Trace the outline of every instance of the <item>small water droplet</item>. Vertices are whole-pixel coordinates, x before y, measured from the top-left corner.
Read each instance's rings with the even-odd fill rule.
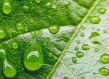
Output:
[[[89,50],[90,48],[88,44],[83,44],[82,46],[82,50]]]
[[[86,27],[82,26],[82,30],[85,30],[85,28]]]
[[[28,31],[28,27],[26,27],[23,29],[27,32]]]
[[[33,31],[32,30],[31,35],[33,39],[35,38],[35,34],[37,34]]]
[[[48,57],[52,57],[54,55],[52,53],[48,53]]]
[[[80,41],[77,41],[77,44],[80,44]]]
[[[26,68],[27,69],[31,71],[35,71],[42,67],[42,66],[44,62],[43,63],[44,59],[43,61],[43,55],[41,46],[37,43],[36,44],[27,49],[24,54],[24,60],[23,58],[24,65]]]
[[[99,23],[101,19],[97,16],[94,16],[90,17],[90,22],[94,24],[98,24]]]
[[[77,58],[76,57],[72,57],[72,62],[75,63],[77,62]]]
[[[99,49],[97,48],[94,49],[95,52],[99,52]]]
[[[80,36],[83,37],[84,37],[84,33],[81,33]]]
[[[97,11],[101,14],[103,14],[107,11],[106,10],[105,8],[101,8]]]
[[[77,5],[76,8],[79,9],[82,7],[79,5]]]
[[[27,13],[29,8],[27,7],[29,6],[24,6],[22,7],[24,11],[25,12]]]
[[[83,76],[79,79],[85,79],[85,77]]]
[[[105,30],[103,30],[103,33],[106,34],[108,32]]]
[[[79,49],[78,45],[77,47],[76,45],[74,49],[77,51]]]
[[[49,31],[51,34],[55,34],[59,31],[60,27],[58,26],[51,26],[53,27],[49,27]]]
[[[52,8],[52,4],[53,3],[49,2],[45,5],[45,8],[49,9]]]
[[[89,38],[92,43],[97,44],[102,44],[102,40],[99,33],[95,32],[92,32],[90,37]]]
[[[100,68],[99,70],[100,74],[104,76],[108,76],[109,74],[109,70],[106,68]]]
[[[68,77],[64,77],[64,79],[70,79]]]
[[[78,51],[77,50],[76,55],[78,58],[82,58],[84,55],[84,53],[80,51]]]
[[[24,29],[23,25],[20,23],[19,22],[16,26],[16,27],[19,31]]]
[[[38,30],[38,34],[43,34],[43,31],[42,30]]]
[[[13,49],[18,49],[18,44],[17,43],[13,43],[12,45]]]
[[[9,0],[4,0],[2,8],[3,13],[6,14],[10,14],[12,12],[12,8],[10,4]]]
[[[100,62],[104,64],[105,64],[109,63],[109,54],[102,54],[100,57]]]
[[[5,61],[3,63],[3,72],[6,77],[11,78],[15,76],[16,74],[16,68],[7,62],[6,58]]]
[[[3,29],[0,29],[0,39],[3,39],[5,37],[5,33]]]
[[[98,31],[100,31],[99,27],[97,30]]]
[[[35,0],[36,3],[39,3],[43,0]]]

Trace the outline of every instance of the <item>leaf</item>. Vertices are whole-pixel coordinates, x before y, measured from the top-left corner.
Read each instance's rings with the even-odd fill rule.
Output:
[[[73,51],[76,52],[72,48],[72,46],[76,46],[75,41],[76,43],[77,39],[81,39],[81,43],[87,40],[86,39],[87,35],[83,36],[85,37],[76,36],[76,34],[80,34],[82,32],[87,32],[87,30],[89,30],[88,32],[92,32],[91,29],[94,24],[92,25],[89,21],[88,19],[84,25],[84,27],[88,26],[91,28],[88,28],[83,31],[82,30],[78,31],[88,17],[89,16],[97,15],[101,16],[106,17],[104,20],[108,19],[107,14],[109,13],[102,15],[98,13],[98,8],[101,8],[103,5],[106,9],[108,5],[108,0],[107,1],[103,1],[101,0],[99,3],[99,0],[94,1],[94,0],[66,0],[41,0],[41,2],[36,4],[35,0],[28,0],[24,1],[20,0],[11,0],[9,1],[12,11],[8,12],[8,14],[6,14],[2,11],[2,7],[4,2],[1,0],[0,3],[0,29],[2,30],[0,33],[1,34],[5,35],[0,39],[0,48],[6,52],[6,59],[16,68],[17,72],[17,74],[12,78],[15,79],[60,79],[66,77],[71,77],[71,79],[75,78],[79,78],[81,75],[76,73],[76,77],[74,73],[77,72],[75,69],[73,73],[69,68],[75,66],[74,68],[78,69],[79,66],[81,67],[83,66],[81,62],[78,64],[80,64],[78,67],[75,63],[71,63],[71,58],[69,57],[72,57],[74,53],[68,53]],[[26,69],[23,61],[24,53],[26,50],[32,48],[30,47],[36,44],[36,43],[40,44],[41,48],[42,46],[42,51],[44,59],[44,63],[42,67],[36,71],[32,72]],[[60,29],[57,34],[52,34],[49,32],[49,28],[55,26],[55,25],[61,28]],[[4,61],[0,60],[0,79],[4,79],[8,78],[3,74],[3,62]],[[89,39],[87,42],[88,45],[89,43],[93,46],[97,46],[97,45],[92,44]],[[102,46],[102,44],[97,47],[105,48],[107,46]],[[95,8],[94,12],[91,15],[90,15],[91,11]],[[86,72],[82,69],[81,73],[85,74]],[[90,47],[90,51],[88,50],[83,50],[90,53],[91,49]],[[100,23],[101,25],[105,24],[105,23],[101,21]],[[83,56],[87,58],[88,58],[88,55]],[[99,73],[100,77],[104,78],[100,74]],[[99,4],[96,8],[94,7],[98,4]],[[96,60],[91,60],[91,62],[95,61]],[[86,64],[86,66],[90,65],[91,63],[90,64]],[[104,6],[103,3],[107,3]],[[103,29],[103,26],[99,27]],[[70,60],[66,61],[66,58]],[[58,71],[59,75],[56,75]],[[103,41],[105,42],[106,41],[107,43],[107,40]],[[96,23],[96,27],[97,29],[97,25]],[[95,69],[98,67],[94,67]],[[69,56],[66,55],[69,54]],[[57,70],[56,71],[56,72],[53,71]],[[6,1],[8,0],[3,0]],[[81,60],[84,61],[86,60]]]

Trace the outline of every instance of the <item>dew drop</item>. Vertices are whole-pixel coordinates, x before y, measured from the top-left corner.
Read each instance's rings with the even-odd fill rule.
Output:
[[[79,49],[78,45],[77,47],[76,45],[74,49],[77,51]]]
[[[4,0],[2,8],[3,13],[6,14],[10,14],[12,12],[12,8],[10,4],[9,0]]]
[[[76,55],[78,58],[82,58],[84,55],[84,53],[80,51],[78,51],[77,50]]]
[[[81,33],[80,36],[83,37],[84,37],[84,33]]]
[[[5,33],[3,29],[0,29],[0,39],[3,39],[5,37]]]
[[[18,49],[18,44],[17,43],[13,43],[12,45],[13,49]]]
[[[24,6],[22,7],[24,11],[25,12],[27,13],[29,8],[27,7],[29,6]]]
[[[99,52],[99,49],[97,48],[94,49],[95,52]]]
[[[103,30],[103,33],[106,34],[108,32],[105,30]]]
[[[108,76],[109,74],[109,70],[106,68],[100,68],[99,70],[100,74],[104,76]]]
[[[100,62],[105,64],[109,63],[109,54],[102,54],[100,57]]]
[[[77,41],[77,44],[80,44],[80,41]]]
[[[20,23],[19,22],[16,26],[16,27],[19,31],[23,29],[24,29],[22,24]]]
[[[15,76],[16,74],[16,68],[7,62],[6,58],[5,61],[3,63],[3,72],[6,77],[11,78]]]
[[[35,0],[36,3],[40,3],[42,1],[40,0]]]
[[[107,11],[106,10],[105,8],[101,8],[97,11],[101,14],[103,14]]]
[[[77,58],[76,57],[72,57],[72,62],[75,63],[77,62]]]
[[[60,27],[58,26],[51,26],[53,27],[49,27],[49,31],[51,34],[55,34],[59,31]]]
[[[64,79],[70,79],[68,77],[64,77]]]
[[[90,17],[90,22],[94,24],[98,24],[99,23],[101,19],[97,16],[94,16]]]
[[[89,38],[92,43],[97,44],[101,44],[102,42],[102,40],[99,33],[95,32],[92,32],[90,37]]]
[[[89,50],[90,48],[88,44],[83,44],[82,46],[82,50]]]
[[[42,67],[44,59],[43,61],[43,55],[41,46],[37,43],[36,44],[27,49],[24,54],[24,60],[23,58],[24,65],[26,68],[27,69],[31,71],[35,71]]]
[[[83,76],[79,79],[85,79],[85,77]]]
[[[53,55],[54,54],[50,53],[49,52],[48,57],[52,57]]]
[[[38,34],[43,34],[43,32],[44,31],[40,30],[39,29]]]
[[[23,29],[27,32],[28,31],[28,27],[26,27]]]
[[[82,7],[79,5],[77,5],[76,8],[79,9]]]
[[[35,37],[35,32],[33,30],[31,33],[32,38],[34,39]]]

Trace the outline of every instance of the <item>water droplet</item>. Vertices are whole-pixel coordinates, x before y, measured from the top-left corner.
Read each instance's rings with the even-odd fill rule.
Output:
[[[78,58],[82,58],[84,55],[84,53],[80,51],[78,51],[77,50],[76,55]]]
[[[42,1],[40,0],[35,0],[36,3],[40,3]]]
[[[22,24],[20,23],[19,22],[16,26],[16,27],[19,31],[23,29],[24,29]]]
[[[27,7],[29,6],[24,6],[22,7],[24,11],[25,12],[27,13],[29,8]]]
[[[9,0],[4,0],[2,8],[3,13],[5,14],[9,14],[13,11],[12,10]]]
[[[99,33],[95,32],[92,32],[90,37],[89,38],[92,43],[97,44],[102,44],[102,40]]]
[[[95,48],[94,51],[97,52],[100,50],[97,48]]]
[[[44,31],[40,30],[39,29],[38,34],[43,34],[43,32]]]
[[[77,62],[77,58],[76,57],[72,57],[72,62],[75,63]]]
[[[35,21],[32,19],[30,19],[30,22],[33,23]]]
[[[80,36],[83,37],[84,37],[84,33],[81,33]]]
[[[82,49],[83,50],[89,50],[90,48],[88,44],[83,44]]]
[[[77,5],[76,8],[79,9],[82,7],[79,5]]]
[[[27,69],[31,71],[35,71],[42,67],[44,59],[43,61],[43,55],[41,46],[37,43],[36,44],[27,49],[24,54],[24,60],[23,58],[24,65],[26,68]]]
[[[13,43],[12,45],[13,49],[18,49],[18,44],[17,43]]]
[[[103,33],[106,34],[108,32],[105,30],[103,30]]]
[[[80,79],[84,79],[86,78],[82,76]]]
[[[77,41],[77,44],[80,44],[80,41]]]
[[[78,45],[77,47],[76,45],[74,49],[77,51],[79,49]]]
[[[100,62],[105,64],[109,63],[109,54],[102,54],[100,57]]]
[[[3,63],[3,72],[6,77],[11,78],[15,76],[16,74],[16,68],[7,62],[6,58],[5,61]]]
[[[64,79],[70,79],[68,77],[64,77]]]
[[[50,53],[49,52],[48,57],[52,57],[53,55],[54,54]]]
[[[52,5],[49,1],[45,6],[45,8],[49,9],[52,8]]]
[[[5,33],[3,29],[0,29],[0,39],[1,39],[5,37]]]
[[[35,38],[35,34],[37,34],[33,31],[32,30],[31,35],[33,39]]]
[[[101,19],[97,16],[94,16],[90,17],[90,22],[94,24],[98,24],[99,23]]]
[[[26,27],[23,29],[27,32],[28,31],[28,27]]]
[[[82,30],[85,30],[85,28],[86,27],[82,26]]]
[[[60,27],[58,26],[51,26],[53,27],[49,27],[49,31],[51,34],[55,34],[59,31]]]
[[[97,11],[101,14],[103,14],[107,11],[106,10],[105,8],[101,8]]]
[[[99,70],[100,74],[104,76],[108,76],[109,74],[109,70],[106,68],[100,68]]]

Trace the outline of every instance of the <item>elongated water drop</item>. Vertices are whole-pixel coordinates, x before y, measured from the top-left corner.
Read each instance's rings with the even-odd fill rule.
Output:
[[[99,70],[100,74],[104,76],[108,76],[109,74],[109,70],[106,68],[100,68]]]
[[[0,39],[3,39],[5,37],[5,33],[3,29],[0,29]]]
[[[101,8],[97,11],[101,14],[103,14],[107,11],[106,10],[105,8]]]
[[[100,62],[105,64],[109,63],[109,54],[102,54],[100,57]]]
[[[90,48],[88,44],[83,44],[82,47],[83,50],[89,50]]]
[[[94,24],[98,24],[99,23],[101,19],[97,16],[93,16],[90,18],[90,22]]]
[[[102,40],[99,33],[95,32],[92,32],[90,37],[89,38],[92,43],[97,44],[102,44]]]
[[[82,58],[84,55],[84,53],[80,51],[78,51],[77,50],[76,55],[78,58]]]
[[[42,1],[40,0],[35,0],[36,3],[40,3]]]
[[[11,78],[15,76],[16,75],[16,71],[15,67],[8,63],[6,59],[5,59],[3,63],[3,72],[6,77]]]
[[[37,43],[36,44],[27,49],[24,54],[24,60],[23,58],[24,65],[26,68],[27,69],[31,71],[35,71],[42,67],[44,59],[43,61],[43,55],[41,46]]]
[[[10,14],[12,12],[12,8],[10,4],[9,0],[4,0],[2,8],[3,13],[6,14]]]
[[[60,27],[58,26],[51,26],[53,27],[49,27],[49,31],[51,34],[55,34],[59,31]]]
[[[17,43],[13,43],[12,45],[13,49],[18,49],[18,44]]]
[[[33,30],[31,33],[32,38],[35,38],[35,32]]]

